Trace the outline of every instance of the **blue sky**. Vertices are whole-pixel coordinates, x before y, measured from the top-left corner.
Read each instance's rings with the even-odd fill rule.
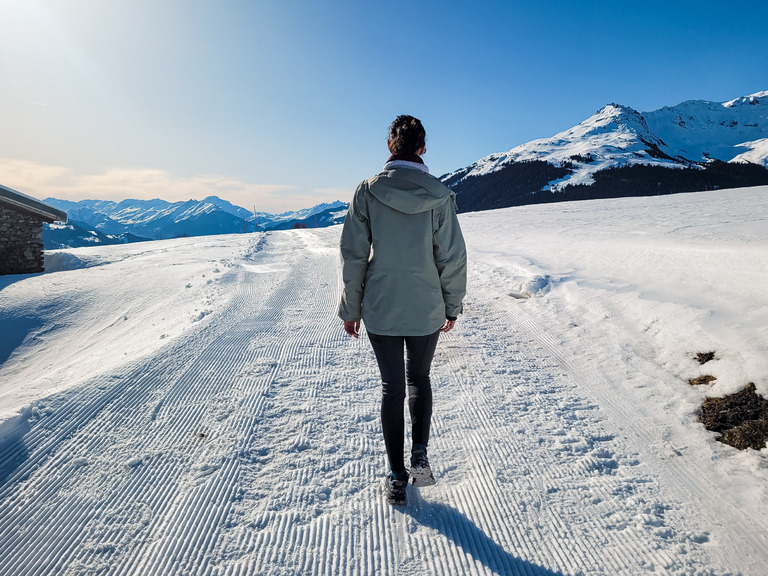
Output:
[[[214,194],[238,204],[276,213],[335,199],[348,200],[358,182],[379,170],[387,156],[385,141],[389,122],[404,112],[422,118],[428,133],[427,163],[436,176],[464,166],[483,156],[568,129],[611,101],[646,111],[692,99],[723,101],[768,89],[768,3],[676,2],[387,1],[204,0],[1,0],[0,5],[0,183],[37,197],[121,199],[131,197],[177,200]]]

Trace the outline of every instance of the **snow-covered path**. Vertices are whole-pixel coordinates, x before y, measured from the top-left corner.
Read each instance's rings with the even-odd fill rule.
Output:
[[[540,266],[487,255],[494,225],[503,227],[506,217],[476,223],[474,214],[462,221],[471,247],[470,294],[458,328],[441,339],[434,367],[435,409],[430,453],[439,484],[420,490],[409,486],[409,504],[404,510],[385,505],[379,491],[386,464],[378,421],[379,384],[375,361],[364,334],[358,342],[344,335],[335,313],[339,295],[338,228],[240,236],[221,259],[204,263],[218,272],[215,295],[221,306],[161,344],[128,362],[109,364],[82,383],[40,399],[0,425],[0,555],[4,575],[56,574],[302,574],[511,574],[516,575],[763,574],[768,555],[764,457],[754,451],[735,460],[751,467],[752,485],[734,475],[734,465],[699,424],[692,424],[686,391],[664,397],[652,387],[670,379],[670,371],[639,351],[629,359],[623,342],[638,338],[619,318],[595,329],[589,322],[621,312],[603,293],[561,277],[557,297],[545,298]],[[21,305],[20,284],[30,291],[51,276],[87,278],[120,263],[29,278],[0,290],[0,303]],[[147,286],[157,269],[135,266],[133,283]],[[0,377],[28,374],[11,355]],[[759,487],[739,494],[723,493],[731,476],[738,486]],[[692,441],[679,430],[694,427],[701,446]],[[499,266],[518,266],[502,278]],[[579,340],[598,351],[579,352]],[[90,320],[99,324],[98,307]]]

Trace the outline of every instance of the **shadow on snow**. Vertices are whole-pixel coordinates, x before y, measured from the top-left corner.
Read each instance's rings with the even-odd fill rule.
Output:
[[[24,436],[30,429],[29,423],[26,415],[22,414],[3,421],[0,425],[0,488],[2,488],[8,478],[12,476],[21,464],[27,460],[29,456],[27,449],[24,443]]]
[[[417,507],[413,510],[409,507],[404,511],[412,516],[415,521],[422,525],[436,530],[450,540],[470,557],[498,575],[543,576],[565,576],[561,573],[531,563],[510,553],[483,532],[473,521],[456,509],[443,503],[424,501],[419,494]]]

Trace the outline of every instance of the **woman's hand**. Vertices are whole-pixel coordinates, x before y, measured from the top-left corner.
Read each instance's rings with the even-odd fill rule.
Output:
[[[445,324],[443,326],[439,331],[442,332],[448,332],[454,328],[455,322],[454,320],[446,320]]]
[[[344,321],[344,329],[346,333],[356,338],[360,337],[359,336],[359,332],[360,326],[361,321],[359,319],[354,321]]]

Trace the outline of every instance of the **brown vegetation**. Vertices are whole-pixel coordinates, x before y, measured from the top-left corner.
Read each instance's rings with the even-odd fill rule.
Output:
[[[768,440],[768,400],[756,393],[755,383],[750,383],[742,390],[736,393],[719,398],[707,398],[702,405],[700,420],[708,429],[723,434],[716,439],[739,449],[753,448],[759,450],[765,447]]]

